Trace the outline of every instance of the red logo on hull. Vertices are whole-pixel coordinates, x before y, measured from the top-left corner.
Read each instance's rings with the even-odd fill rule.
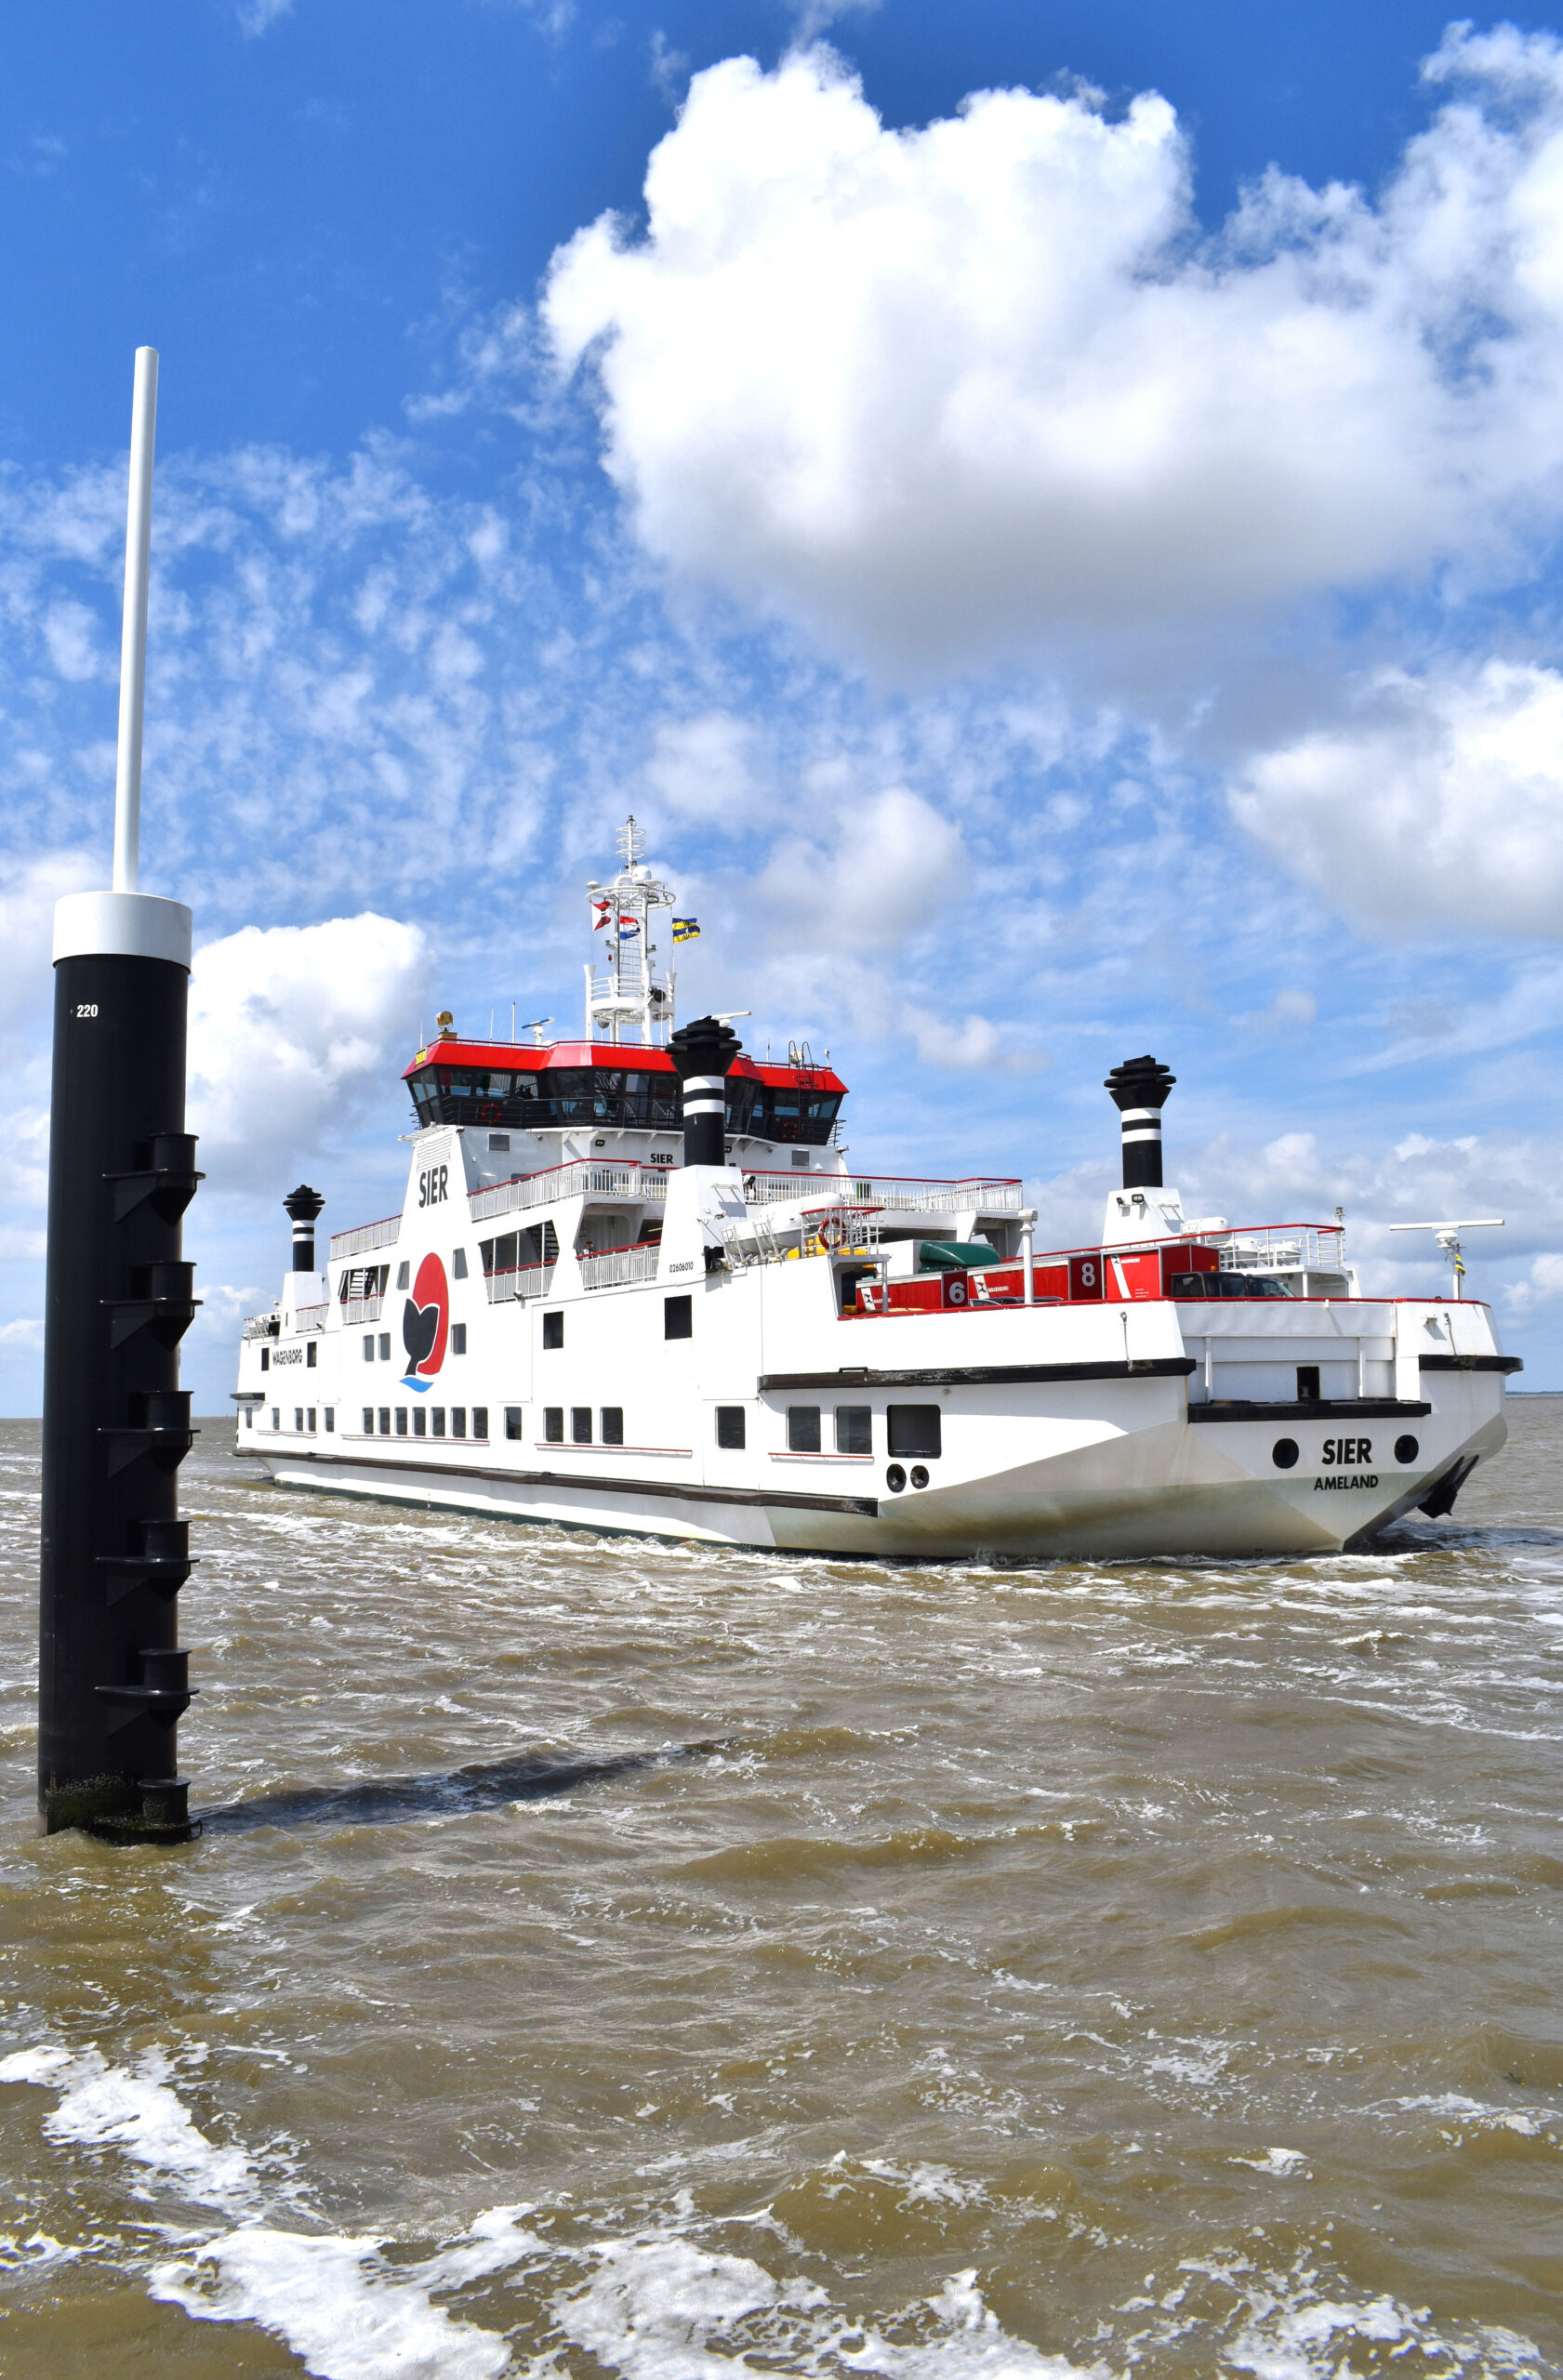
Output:
[[[449,1292],[444,1265],[438,1255],[431,1252],[422,1260],[403,1313],[403,1337],[408,1363],[407,1384],[416,1386],[440,1371],[448,1337]]]

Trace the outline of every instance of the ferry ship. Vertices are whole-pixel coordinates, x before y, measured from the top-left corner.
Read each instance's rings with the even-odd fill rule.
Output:
[[[336,1233],[317,1268],[318,1191],[302,1184],[284,1201],[294,1228],[290,1264],[274,1304],[243,1325],[235,1450],[281,1485],[600,1530],[858,1557],[1029,1559],[1330,1554],[1361,1545],[1409,1511],[1445,1514],[1473,1468],[1504,1444],[1503,1375],[1521,1368],[1472,1299],[1362,1296],[1340,1223],[1235,1228],[1223,1217],[1188,1218],[1162,1178],[1161,1114],[1175,1077],[1149,1055],[1115,1067],[1105,1085],[1119,1112],[1123,1171],[1093,1245],[1040,1252],[1018,1178],[888,1179],[854,1169],[841,1133],[845,1083],[804,1047],[762,1063],[742,1050],[730,1015],[675,1025],[676,949],[692,932],[629,819],[611,881],[588,886],[591,936],[581,1039],[470,1036],[446,1012],[404,1073],[416,1120],[402,1211]]]

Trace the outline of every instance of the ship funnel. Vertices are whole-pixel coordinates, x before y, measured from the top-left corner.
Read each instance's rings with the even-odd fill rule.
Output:
[[[682,1026],[671,1038],[667,1048],[681,1079],[684,1165],[722,1166],[725,1163],[725,1078],[743,1047],[727,1024],[711,1015]]]
[[[1123,1062],[1113,1069],[1104,1084],[1120,1112],[1122,1139],[1122,1183],[1125,1190],[1161,1187],[1163,1181],[1160,1110],[1177,1079],[1162,1063],[1147,1055]]]
[[[293,1236],[291,1269],[294,1273],[312,1274],[316,1270],[314,1223],[325,1204],[323,1197],[308,1185],[301,1184],[284,1199],[285,1210],[292,1220]]]

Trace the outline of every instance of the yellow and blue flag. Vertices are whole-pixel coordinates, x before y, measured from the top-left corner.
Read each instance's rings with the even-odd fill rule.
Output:
[[[681,918],[675,917],[672,921],[672,937],[675,944],[700,938],[700,929],[697,919],[691,918]]]

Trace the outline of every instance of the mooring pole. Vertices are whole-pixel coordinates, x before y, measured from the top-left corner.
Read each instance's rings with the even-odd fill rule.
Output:
[[[192,1443],[189,1393],[179,1388],[179,1343],[194,1315],[192,1266],[181,1257],[182,1217],[199,1180],[183,1117],[192,911],[139,891],[139,814],[157,353],[141,348],[135,361],[113,891],[64,897],[54,913],[55,1009],[46,1302],[40,1622],[39,1824],[45,1833],[78,1826],[117,1842],[188,1841],[188,1782],[176,1775],[175,1727],[191,1699],[174,1599],[191,1572],[187,1524],[177,1517],[177,1471]]]

